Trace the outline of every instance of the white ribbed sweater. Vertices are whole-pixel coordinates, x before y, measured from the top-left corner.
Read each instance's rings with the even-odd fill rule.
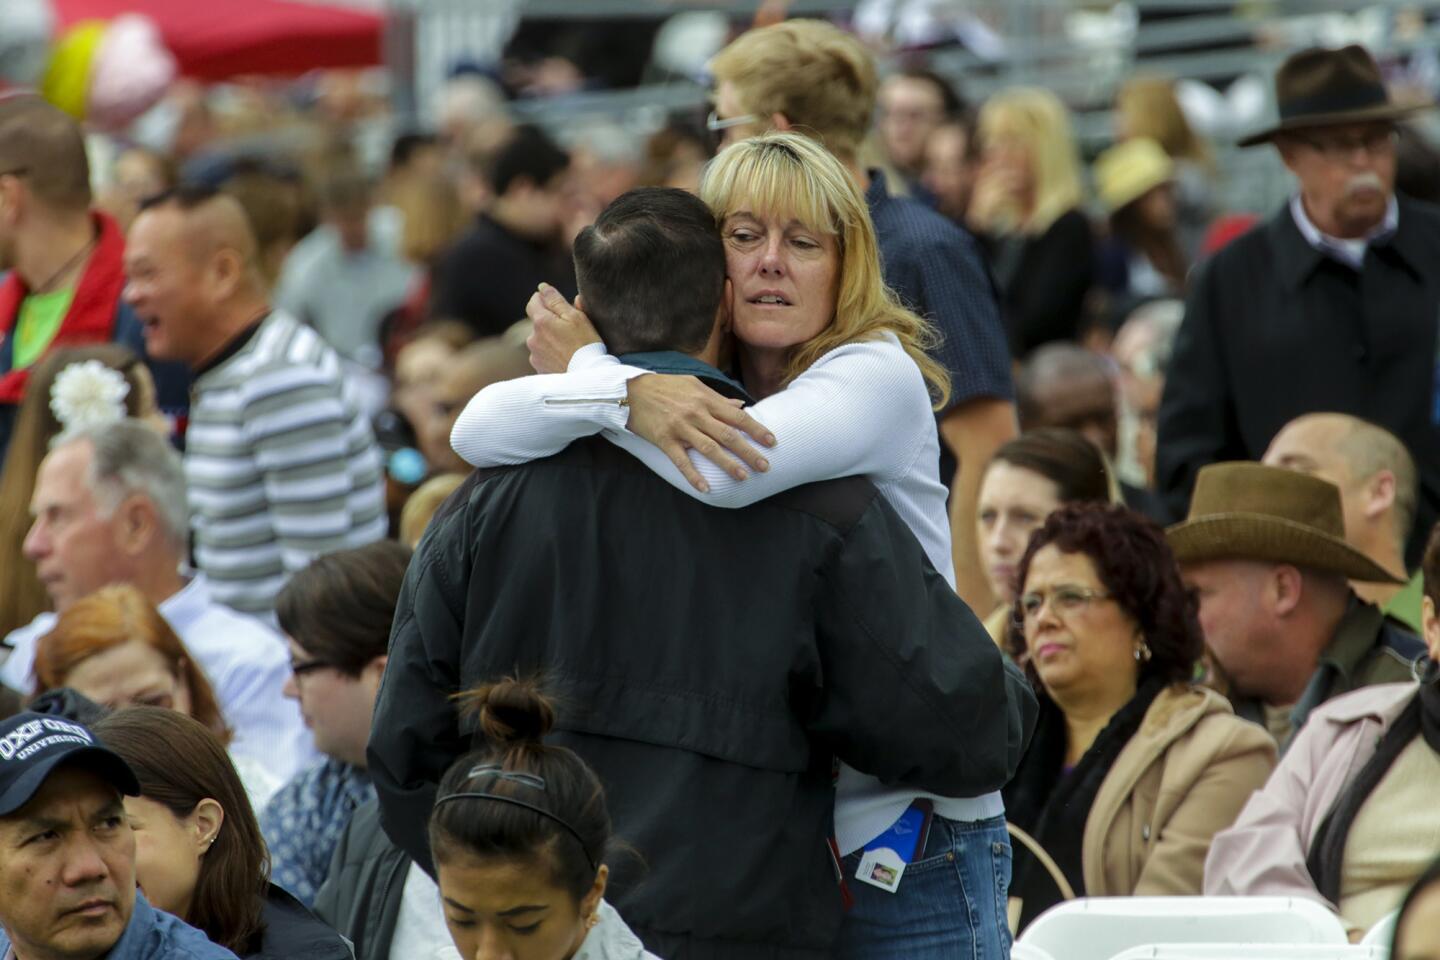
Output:
[[[848,476],[866,476],[917,537],[933,567],[955,586],[945,487],[937,480],[938,435],[923,375],[892,334],[880,340],[845,344],[822,356],[785,389],[754,404],[746,411],[774,434],[777,445],[764,451],[771,469],[740,482],[692,450],[690,458],[709,486],[709,492],[696,491],[661,450],[625,429],[630,411],[619,403],[627,397],[627,382],[650,371],[624,365],[595,343],[576,352],[565,374],[533,376],[491,385],[473,397],[456,422],[451,439],[455,452],[476,467],[521,463],[553,455],[577,439],[599,432],[634,456],[678,490],[713,506],[738,509],[802,484]],[[1004,813],[999,793],[971,799],[943,798],[912,790],[887,788],[869,776],[842,766],[836,802],[836,836],[843,854],[859,848],[889,827],[916,797],[930,797],[938,814],[956,820],[981,820]]]

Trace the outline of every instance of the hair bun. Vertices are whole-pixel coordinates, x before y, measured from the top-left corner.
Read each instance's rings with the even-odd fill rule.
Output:
[[[473,702],[479,709],[479,727],[491,743],[502,749],[509,746],[541,743],[544,736],[554,727],[555,715],[554,705],[541,691],[535,683],[511,678],[497,682],[476,692]]]

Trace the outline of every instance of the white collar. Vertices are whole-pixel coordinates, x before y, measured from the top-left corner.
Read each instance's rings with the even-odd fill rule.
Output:
[[[184,587],[157,605],[159,611],[176,632],[183,637],[190,625],[203,616],[212,604],[206,580],[203,574],[197,573],[190,577]]]
[[[1311,220],[1305,210],[1301,196],[1298,192],[1291,197],[1290,208],[1295,224],[1308,244],[1318,251],[1358,270],[1362,268],[1364,255],[1370,244],[1393,235],[1398,228],[1398,203],[1393,193],[1388,199],[1385,214],[1381,222],[1362,238],[1348,239],[1336,238],[1322,232]]]

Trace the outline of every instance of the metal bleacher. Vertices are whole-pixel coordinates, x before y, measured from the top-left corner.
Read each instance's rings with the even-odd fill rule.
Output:
[[[897,3],[928,2],[931,6],[979,18],[1003,40],[1003,55],[986,57],[957,46],[935,48],[925,54],[931,68],[954,79],[972,102],[1008,85],[1035,84],[1054,90],[1072,109],[1082,152],[1091,157],[1112,140],[1111,104],[1118,87],[1135,72],[1156,72],[1198,81],[1220,90],[1241,75],[1259,78],[1268,97],[1270,77],[1281,60],[1293,50],[1313,44],[1364,43],[1382,60],[1433,91],[1440,78],[1440,0],[1381,2],[1374,0],[1133,0],[1123,3],[1076,0],[893,0]],[[493,62],[521,19],[654,18],[689,11],[719,12],[741,26],[754,16],[759,0],[389,0],[388,56],[398,113],[420,117],[453,63],[463,59]],[[603,118],[639,132],[658,127],[668,115],[703,112],[708,92],[696,77],[661,77],[633,89],[591,92],[515,105],[519,113],[532,121],[559,126],[584,118]],[[1222,176],[1221,198],[1229,209],[1260,211],[1272,207],[1288,188],[1284,171],[1270,150],[1234,150],[1235,129],[1211,132]],[[789,0],[787,14],[850,19],[863,4],[891,0]],[[881,55],[886,66],[898,58]]]

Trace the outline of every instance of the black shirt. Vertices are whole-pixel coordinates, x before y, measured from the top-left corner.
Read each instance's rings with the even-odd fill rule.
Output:
[[[541,244],[514,234],[488,215],[481,215],[475,226],[444,255],[437,269],[430,314],[437,319],[455,319],[472,326],[480,337],[500,335],[513,324],[525,318],[526,303],[542,281],[550,284],[571,300],[577,291],[572,262],[558,244]]]

